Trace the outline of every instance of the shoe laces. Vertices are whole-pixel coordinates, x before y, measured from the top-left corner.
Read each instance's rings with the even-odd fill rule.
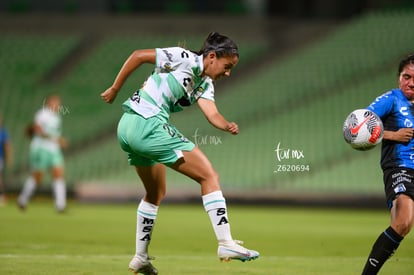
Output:
[[[240,240],[232,240],[230,241],[225,241],[219,242],[219,245],[226,246],[232,245],[234,244],[239,245],[243,245],[244,242]]]

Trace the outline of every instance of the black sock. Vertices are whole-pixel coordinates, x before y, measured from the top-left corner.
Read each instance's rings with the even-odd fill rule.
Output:
[[[376,241],[373,246],[370,254],[365,265],[362,275],[373,275],[377,274],[380,269],[387,259],[392,256],[395,251],[398,247],[400,243],[403,239],[403,237],[393,230],[394,229],[390,226],[380,235]]]

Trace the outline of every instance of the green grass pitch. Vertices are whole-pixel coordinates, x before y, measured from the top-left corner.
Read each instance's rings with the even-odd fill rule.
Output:
[[[335,274],[360,274],[363,265],[373,242],[381,231],[388,225],[389,217],[386,210],[350,210],[311,208],[259,207],[235,205],[228,201],[229,215],[234,239],[244,240],[246,247],[258,250],[262,255],[256,261],[220,263],[216,255],[216,242],[208,217],[201,205],[185,205],[163,204],[160,208],[149,253],[156,258],[152,263],[158,268],[161,275],[189,274],[193,275],[220,274],[296,274],[330,275]],[[70,203],[67,213],[61,214],[55,213],[52,202],[35,199],[24,214],[20,212],[12,201],[0,209],[0,274],[80,274],[84,275],[97,274],[130,274],[126,268],[135,250],[135,218],[137,205],[133,204],[111,205]],[[414,274],[414,238],[412,234],[405,239],[396,253],[385,265],[380,274]]]

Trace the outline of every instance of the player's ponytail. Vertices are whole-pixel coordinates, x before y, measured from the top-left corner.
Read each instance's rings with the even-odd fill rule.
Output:
[[[216,54],[218,58],[225,56],[239,56],[238,48],[236,44],[229,38],[216,32],[211,32],[206,39],[202,47],[198,53],[200,55],[206,56],[209,52],[214,51]]]
[[[34,122],[31,122],[27,124],[24,130],[24,136],[30,139],[32,139],[34,137],[35,133],[35,127]]]

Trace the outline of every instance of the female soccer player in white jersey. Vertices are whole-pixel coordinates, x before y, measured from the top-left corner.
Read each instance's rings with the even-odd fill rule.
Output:
[[[214,32],[209,34],[199,52],[195,52],[178,47],[136,50],[126,60],[111,87],[100,95],[106,103],[112,103],[126,80],[131,73],[145,63],[155,64],[155,69],[152,74],[145,82],[142,88],[123,103],[124,113],[118,124],[118,139],[122,148],[128,155],[129,163],[134,166],[145,187],[146,194],[139,204],[137,212],[136,253],[128,266],[134,273],[153,274],[158,273],[151,263],[147,253],[159,205],[166,194],[166,166],[171,168],[191,178],[200,184],[203,204],[209,216],[218,241],[218,255],[221,260],[237,259],[243,261],[255,259],[260,255],[257,251],[246,249],[232,238],[225,199],[220,189],[219,176],[203,152],[192,142],[183,136],[169,121],[170,113],[180,111],[186,106],[197,103],[207,120],[217,128],[235,135],[239,132],[238,125],[225,119],[215,106],[213,81],[229,75],[238,62],[239,56],[237,45],[228,37]]]
[[[24,211],[37,186],[41,184],[45,172],[50,170],[53,178],[53,188],[55,200],[55,207],[58,212],[64,211],[66,206],[66,189],[64,177],[64,161],[61,147],[65,147],[67,144],[66,140],[61,136],[61,119],[59,111],[61,101],[59,95],[51,95],[46,98],[43,106],[36,114],[31,128],[33,132],[31,133],[32,139],[30,146],[30,158],[31,174],[26,180],[22,190],[18,198],[18,206]]]

